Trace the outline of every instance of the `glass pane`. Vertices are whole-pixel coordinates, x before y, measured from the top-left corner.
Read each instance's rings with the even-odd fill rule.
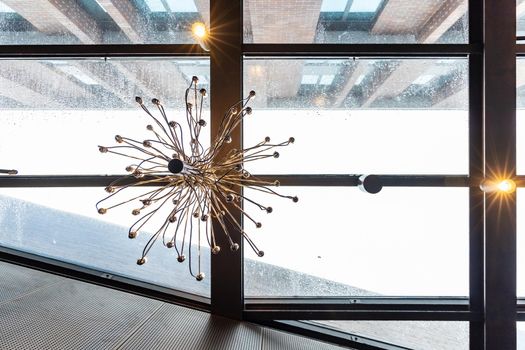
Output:
[[[258,94],[252,104],[254,112],[244,123],[244,141],[246,145],[256,144],[269,135],[275,142],[287,140],[292,135],[296,140],[294,144],[281,152],[281,157],[252,163],[249,168],[254,173],[279,173],[398,174],[468,174],[468,64],[464,59],[248,59],[245,62],[245,96],[251,88]]]
[[[516,0],[517,7],[516,10],[516,15],[517,23],[516,28],[517,32],[517,36],[525,36],[525,1],[523,0]],[[525,42],[522,40],[518,40],[518,44],[519,43],[523,44]]]
[[[128,229],[136,219],[131,213],[130,205],[113,210],[105,215],[98,215],[94,204],[107,195],[103,188],[17,188],[10,189],[2,188],[0,192],[0,245],[56,259],[109,273],[147,282],[195,294],[206,296],[210,296],[210,272],[209,249],[204,241],[201,248],[202,264],[201,269],[207,277],[201,283],[189,274],[188,267],[188,259],[183,263],[177,263],[177,255],[174,249],[168,249],[158,241],[148,255],[148,262],[140,267],[136,262],[141,256],[143,248],[155,230],[158,229],[160,217],[151,221],[143,233],[139,234],[137,238],[132,240],[128,239]],[[194,257],[198,255],[198,245],[193,245],[192,252]],[[193,259],[193,269],[196,270],[197,259]]]
[[[0,44],[127,44],[162,43],[171,44],[196,43],[191,33],[191,27],[196,22],[209,24],[209,0],[114,0],[42,1],[0,0]]]
[[[517,58],[517,78],[516,82],[517,88],[517,97],[516,122],[517,142],[516,149],[517,155],[516,164],[517,174],[525,174],[525,58]]]
[[[525,322],[517,322],[517,349],[520,350],[525,350]]]
[[[416,2],[393,0],[295,0],[271,2],[262,0],[244,0],[244,43],[464,43],[468,42],[468,0],[452,1],[421,0]]]
[[[517,296],[521,297],[525,297],[525,188],[518,188],[517,191],[517,259]]]
[[[315,321],[315,323],[320,324],[343,331],[363,340],[367,338],[382,342],[385,348],[391,348],[387,345],[394,345],[412,349],[439,350],[465,350],[469,349],[469,326],[468,322],[447,321]]]
[[[245,191],[245,196],[263,205],[274,207],[271,214],[262,214],[254,219],[263,223],[261,228],[252,230],[250,224],[245,228],[259,248],[265,252],[264,257],[258,258],[247,246],[245,250],[245,296],[464,296],[468,295],[468,188],[384,188],[376,195],[367,194],[354,187],[278,187],[280,193],[299,196],[298,204],[282,199],[274,198],[250,191]],[[245,202],[245,208],[253,207],[250,203]]]
[[[130,161],[125,158],[109,154],[100,154],[97,145],[114,146],[116,134],[140,140],[150,137],[151,132],[145,129],[152,119],[135,103],[135,96],[142,96],[148,108],[160,118],[159,110],[149,101],[154,97],[160,99],[165,106],[169,118],[186,121],[184,95],[193,75],[198,76],[200,87],[209,88],[209,59],[145,60],[113,60],[91,59],[87,60],[0,60],[0,168],[18,169],[20,175],[45,174],[123,174]],[[202,129],[202,140],[209,140],[209,126]],[[209,105],[205,100],[203,118],[209,120]]]

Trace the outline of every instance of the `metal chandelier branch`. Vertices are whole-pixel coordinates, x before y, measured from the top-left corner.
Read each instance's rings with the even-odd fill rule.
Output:
[[[139,218],[129,228],[128,237],[133,239],[144,229],[146,224],[163,208],[167,208],[163,222],[146,244],[136,264],[143,265],[147,260],[147,255],[155,243],[160,240],[165,247],[175,249],[178,261],[182,263],[188,254],[190,274],[200,282],[205,276],[201,269],[201,244],[205,238],[213,254],[218,254],[222,248],[216,244],[216,229],[225,233],[232,251],[238,250],[240,245],[232,240],[231,229],[238,231],[258,256],[262,257],[265,253],[257,247],[243,227],[243,221],[259,229],[263,225],[244,210],[241,202],[270,214],[273,207],[263,205],[241,194],[241,186],[298,202],[297,196],[282,195],[269,187],[279,185],[278,181],[271,182],[257,179],[244,169],[245,163],[273,157],[278,159],[279,155],[275,148],[287,146],[294,142],[294,138],[278,143],[271,143],[269,136],[252,147],[239,150],[227,148],[232,141],[232,132],[252,110],[247,104],[256,94],[251,90],[249,96],[233,105],[223,116],[218,133],[209,148],[205,149],[200,140],[200,132],[207,123],[202,117],[203,102],[207,94],[205,89],[198,89],[198,78],[194,76],[185,93],[186,117],[184,123],[187,128],[183,133],[183,125],[176,121],[169,121],[163,106],[157,98],[151,101],[159,110],[161,118],[154,116],[144,104],[140,97],[136,97],[136,101],[155,123],[146,127],[151,133],[151,138],[141,141],[118,135],[114,136],[118,146],[99,146],[100,153],[111,153],[133,159],[135,163],[125,168],[130,174],[115,181],[104,189],[110,194],[96,204],[98,213],[105,214],[111,209],[131,202],[139,204],[131,213]],[[117,200],[127,188],[155,184],[159,187],[144,187],[145,193]],[[196,275],[192,260],[192,248],[196,243],[198,258]],[[241,212],[243,220],[236,217],[235,212]]]

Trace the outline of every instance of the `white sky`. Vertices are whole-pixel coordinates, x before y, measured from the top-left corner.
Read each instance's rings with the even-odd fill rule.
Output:
[[[267,196],[260,201],[275,208],[274,212],[268,215],[252,207],[251,212],[264,224],[260,230],[247,226],[247,230],[265,254],[261,261],[344,283],[386,295],[468,295],[468,203],[467,190],[463,188],[386,188],[377,195],[366,194],[355,188],[314,188],[280,187],[282,193],[299,195],[299,203]],[[465,174],[467,167],[467,113],[460,111],[402,111],[398,110],[306,111],[286,111],[286,116],[275,111],[256,111],[245,124],[245,145],[249,146],[267,136],[278,142],[294,135],[296,143],[280,151],[281,158],[266,160],[251,170],[256,173],[438,174]],[[113,145],[115,133],[143,140],[150,136],[144,126],[150,122],[142,111],[26,111],[10,112],[3,111],[0,133],[0,151],[3,168],[17,168],[21,174],[104,174],[122,173],[128,162],[117,156],[98,153],[98,144]],[[128,212],[99,216],[93,205],[106,194],[102,189],[26,189],[0,189],[0,194],[5,194],[43,205],[127,226],[131,220]],[[525,244],[523,225],[519,219],[518,249]],[[525,278],[518,278],[518,295],[525,295]],[[525,252],[519,254],[518,269],[520,276],[525,259]],[[524,139],[519,137],[518,150]],[[519,190],[518,204],[523,196]]]

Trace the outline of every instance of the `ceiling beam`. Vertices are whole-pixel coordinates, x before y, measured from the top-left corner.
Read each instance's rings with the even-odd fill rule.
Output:
[[[47,96],[41,93],[37,92],[32,89],[27,87],[20,83],[0,76],[0,95],[8,98],[18,102],[23,105],[29,107],[39,107],[37,108],[48,107],[57,108],[64,107],[63,105],[51,99]]]
[[[107,64],[106,62],[76,61],[72,64],[95,81],[104,89],[112,93],[119,98],[119,102],[128,107],[135,107],[134,96],[139,93],[133,90],[134,85],[129,83],[126,79],[122,79],[118,74],[113,64]]]
[[[440,9],[431,16],[422,27],[417,36],[417,41],[421,43],[434,43],[451,27],[461,18],[467,13],[468,7],[468,2],[464,0],[448,0],[443,3]]]
[[[247,0],[247,6],[250,14],[252,14],[251,19],[253,39],[253,43],[314,43],[322,0],[294,0],[270,2],[266,0]]]
[[[130,1],[114,0],[97,0],[100,5],[106,10],[108,14],[132,43],[143,43],[143,31],[141,30],[143,27],[140,14]]]
[[[49,105],[50,101],[73,101],[81,99],[91,99],[95,96],[83,86],[72,81],[69,76],[55,69],[49,64],[38,62],[16,61],[9,61],[4,64],[0,64],[0,76],[15,83],[25,87],[40,95],[45,96],[48,100],[43,104],[38,107],[45,107]],[[2,93],[5,89],[3,86]]]
[[[39,1],[27,0],[2,0],[6,5],[10,7],[32,24],[36,28],[43,33],[48,34],[56,34],[69,32],[78,38],[81,43],[90,44],[99,44],[102,40],[102,33],[96,21],[86,12],[83,9],[77,2],[69,0],[43,0]]]
[[[466,66],[462,66],[462,67],[454,71],[449,78],[447,82],[444,83],[444,86],[439,89],[433,90],[431,97],[433,108],[443,108],[468,109],[468,70]]]
[[[442,99],[435,102],[432,107],[436,109],[458,109],[458,107],[462,107],[464,105],[468,109],[468,90],[465,86],[464,88],[458,90],[454,93],[447,96]]]
[[[385,96],[393,97],[399,95],[419,77],[424,71],[428,69],[428,65],[424,64],[418,64],[419,62],[410,60],[401,62],[393,72],[375,89],[373,91],[363,103],[362,108],[368,108],[377,98]]]
[[[360,60],[345,72],[344,71],[343,75],[346,79],[346,81],[340,90],[336,92],[336,97],[334,103],[333,102],[334,107],[344,107],[345,100],[357,81],[361,76],[366,74],[369,68],[368,62]]]
[[[442,1],[430,0],[420,0],[416,1],[410,0],[388,0],[375,21],[371,32],[375,35],[396,35],[417,34],[426,21],[434,14],[438,11],[441,6]]]

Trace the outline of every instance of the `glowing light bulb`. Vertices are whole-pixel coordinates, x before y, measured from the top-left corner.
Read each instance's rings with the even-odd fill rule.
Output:
[[[512,193],[516,189],[516,185],[515,182],[509,179],[505,179],[505,180],[500,181],[497,185],[498,190],[502,192],[508,193]]]
[[[513,193],[516,189],[516,184],[513,180],[509,179],[497,180],[490,180],[486,179],[481,182],[480,186],[481,190],[487,193],[497,192],[508,193]]]
[[[192,32],[197,38],[201,39],[205,39],[207,35],[207,32],[205,24],[201,22],[195,22],[192,26]]]

